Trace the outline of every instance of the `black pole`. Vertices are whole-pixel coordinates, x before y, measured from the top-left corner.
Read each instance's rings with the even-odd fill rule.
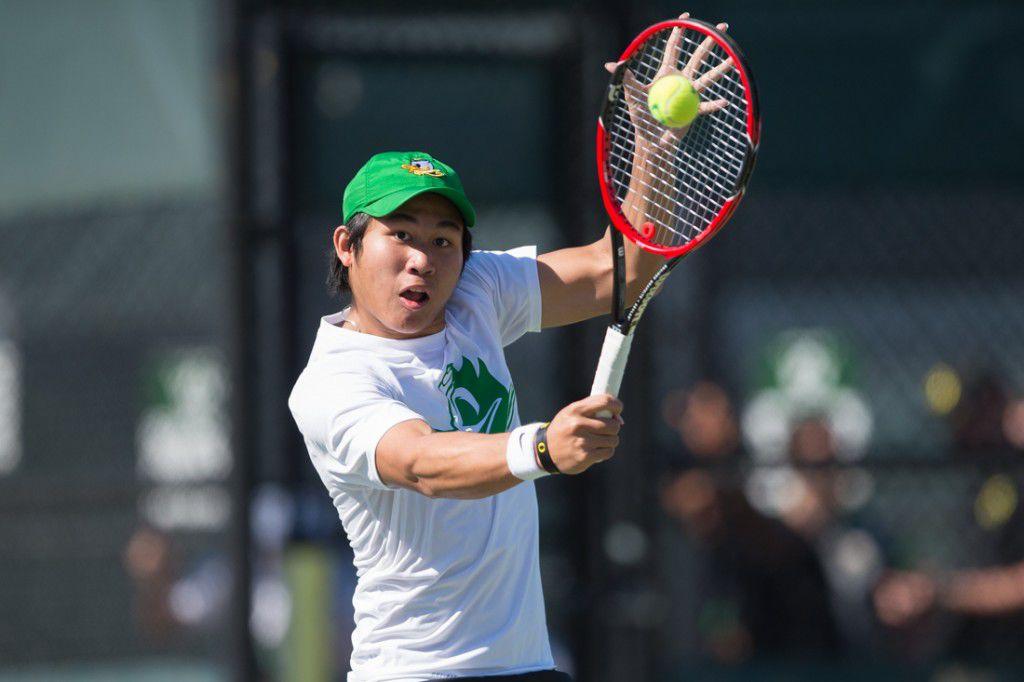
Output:
[[[250,682],[258,678],[253,645],[249,627],[251,608],[250,586],[252,582],[249,507],[252,484],[251,454],[255,451],[252,434],[255,390],[256,354],[253,344],[249,342],[254,325],[252,276],[253,266],[247,236],[251,225],[248,169],[250,165],[245,105],[250,91],[249,53],[246,0],[228,0],[221,8],[223,75],[225,137],[227,141],[228,193],[227,241],[230,254],[230,301],[233,306],[229,343],[232,396],[232,446],[233,464],[230,485],[232,508],[229,541],[233,580],[228,625],[231,677],[238,682]]]

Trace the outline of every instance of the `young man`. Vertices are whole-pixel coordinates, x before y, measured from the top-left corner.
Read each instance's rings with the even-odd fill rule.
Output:
[[[322,320],[309,361],[288,401],[315,466],[333,500],[352,547],[358,575],[350,681],[458,679],[557,681],[568,677],[555,671],[547,636],[538,562],[538,517],[533,479],[552,473],[577,474],[611,457],[618,442],[622,404],[610,395],[591,396],[565,406],[548,423],[521,424],[503,348],[528,332],[594,318],[611,308],[612,274],[609,233],[595,243],[536,256],[533,246],[500,253],[470,251],[475,213],[454,170],[423,152],[389,152],[373,156],[345,188],[343,224],[334,231],[331,283],[352,295],[351,306]],[[664,146],[677,144],[685,129],[662,131],[635,118],[645,115],[643,85],[631,111],[635,133],[634,179],[648,176]],[[626,243],[627,300],[632,301],[663,261]],[[632,181],[623,207],[634,225],[659,210],[659,193]],[[676,53],[668,50],[662,69],[676,72]],[[722,101],[701,104],[702,115],[721,107]]]
[[[387,680],[473,679],[554,682],[568,677],[555,671],[547,636],[539,572],[537,503],[532,480],[553,473],[577,474],[611,457],[618,442],[622,404],[610,395],[591,396],[565,406],[547,423],[521,424],[503,349],[525,333],[596,317],[610,309],[613,276],[609,234],[592,244],[537,256],[532,246],[505,252],[471,252],[470,232],[476,216],[453,169],[422,152],[388,152],[372,157],[344,190],[343,224],[334,231],[331,283],[352,295],[351,306],[323,319],[309,360],[288,401],[317,471],[332,497],[352,547],[358,575],[350,681]],[[663,129],[646,120],[645,87],[627,72],[638,95],[629,113],[634,125],[634,173],[623,207],[632,224],[641,225],[652,213],[674,210],[670,191],[656,191],[638,179],[659,174],[657,159],[687,131]],[[663,261],[626,242],[627,301],[633,301]],[[677,73],[679,31],[668,39],[678,48],[665,51],[660,73]],[[722,100],[701,103],[700,116],[723,107]]]
[[[344,224],[335,229],[332,281],[352,294],[351,306],[323,319],[308,363],[288,401],[317,471],[332,497],[354,552],[358,578],[351,680],[413,680],[507,676],[525,680],[558,680],[548,642],[539,571],[537,504],[532,479],[551,473],[577,474],[611,457],[617,444],[622,404],[610,395],[591,396],[563,407],[547,424],[521,425],[503,348],[527,332],[571,323],[604,313],[611,304],[611,259],[607,240],[537,256],[532,246],[503,253],[469,251],[469,231],[476,217],[454,170],[423,152],[389,152],[373,156],[348,185],[344,197]],[[649,272],[657,260],[630,249],[631,271]]]

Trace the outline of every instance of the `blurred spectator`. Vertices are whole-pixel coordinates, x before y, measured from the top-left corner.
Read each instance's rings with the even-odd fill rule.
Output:
[[[738,479],[718,465],[738,459],[739,433],[734,410],[726,392],[715,383],[701,382],[685,393],[675,394],[665,404],[664,417],[678,431],[692,464],[669,477],[661,491],[661,505],[668,516],[677,522],[702,552],[700,603],[697,616],[701,652],[720,663],[734,664],[752,657],[794,656],[815,657],[836,652],[838,641],[822,568],[809,544],[786,525],[755,510],[746,499]]]
[[[874,589],[873,604],[878,620],[899,635],[902,641],[919,641],[939,629],[945,636],[942,646],[957,656],[995,660],[1010,658],[1018,661],[1024,647],[1024,509],[1020,504],[1020,477],[1004,471],[988,472],[973,501],[974,520],[993,541],[993,552],[986,565],[954,570],[941,575],[925,570],[891,571],[885,574]],[[969,383],[963,397],[950,417],[953,434],[954,455],[1006,457],[1011,449],[1024,447],[1024,401],[1013,397],[1004,380],[991,371],[980,374]],[[974,557],[965,557],[965,563],[987,563]]]
[[[789,451],[790,463],[797,468],[800,494],[795,496],[792,504],[783,511],[782,519],[792,528],[810,541],[814,541],[833,519],[835,502],[834,488],[835,484],[835,470],[826,465],[834,463],[835,445],[830,428],[824,418],[812,417],[798,422],[792,430]]]
[[[903,655],[930,656],[937,652],[994,663],[1007,662],[1019,663],[1024,646],[1024,510],[1020,503],[1020,476],[1000,471],[986,477],[971,505],[975,520],[994,544],[987,565],[938,572],[933,570],[901,570],[887,572],[873,592],[873,605],[879,620],[894,631]],[[997,393],[986,389],[984,402],[990,408],[978,413],[987,427],[998,427],[990,421],[993,413],[1010,416],[1019,402],[1013,401],[1001,408],[991,399]],[[987,433],[977,425],[967,423],[965,432],[976,434]],[[928,650],[921,652],[921,641],[933,639]],[[988,443],[994,443],[995,433],[987,429]],[[965,564],[979,561],[977,557],[965,556]],[[975,445],[982,440],[970,440]]]
[[[952,425],[954,450],[959,454],[975,454],[992,455],[1006,449],[1009,444],[1007,437],[1007,430],[1004,426],[1010,405],[1010,398],[1004,383],[996,373],[991,371],[985,371],[978,374],[974,380],[968,382],[963,396],[950,416]]]
[[[1008,565],[953,571],[943,578],[923,571],[894,571],[886,574],[874,590],[874,605],[879,620],[897,632],[903,640],[916,640],[939,627],[948,632],[950,641],[945,647],[950,653],[963,657],[993,661],[1011,660],[1019,662],[1024,641],[1024,561]],[[955,619],[952,623],[942,622],[951,618]]]
[[[154,642],[166,642],[177,630],[178,623],[171,610],[169,597],[178,573],[178,562],[172,551],[170,539],[167,534],[148,526],[143,526],[136,530],[126,545],[123,558],[125,569],[134,582],[135,590],[134,609],[136,622],[147,638]]]
[[[123,564],[134,584],[134,609],[140,629],[151,643],[167,646],[183,636],[197,637],[221,629],[229,603],[233,580],[228,557],[224,552],[205,552],[186,561],[173,534],[143,524],[136,529],[125,546]],[[293,528],[295,511],[291,496],[270,484],[257,488],[252,498],[251,527],[257,552],[253,570],[251,629],[255,641],[261,649],[272,650],[284,643],[292,613],[292,600],[284,575],[285,554]]]
[[[795,480],[792,485],[794,493],[788,496],[789,504],[781,510],[781,518],[789,527],[813,546],[825,571],[831,603],[845,650],[862,654],[873,649],[876,635],[870,603],[870,593],[881,572],[883,564],[881,547],[874,534],[846,516],[841,501],[855,497],[849,489],[860,484],[855,472],[834,466],[838,457],[837,443],[826,417],[811,415],[797,422],[792,431],[789,447],[789,462],[794,468]]]
[[[726,459],[736,455],[739,442],[739,430],[731,401],[725,391],[717,384],[705,381],[697,383],[691,390],[674,392],[667,397],[663,404],[663,417],[668,424],[678,432],[686,450],[695,457],[712,460]]]
[[[1002,423],[1004,436],[1008,444],[1016,450],[1024,450],[1024,399],[1016,398],[1008,403],[1004,411]]]

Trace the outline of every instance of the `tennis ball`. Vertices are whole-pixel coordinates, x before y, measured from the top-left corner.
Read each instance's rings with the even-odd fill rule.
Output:
[[[670,128],[677,128],[689,125],[697,115],[700,102],[700,97],[689,80],[680,74],[670,74],[659,79],[652,84],[648,93],[648,107],[653,117],[660,123]]]

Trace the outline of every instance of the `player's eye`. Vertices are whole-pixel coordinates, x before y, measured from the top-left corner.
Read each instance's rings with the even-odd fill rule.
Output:
[[[435,246],[442,247],[446,247],[451,245],[451,241],[446,238],[442,237],[437,237],[434,241]]]
[[[410,237],[409,233],[405,231],[399,230],[394,233],[395,237],[401,241],[408,241]]]

